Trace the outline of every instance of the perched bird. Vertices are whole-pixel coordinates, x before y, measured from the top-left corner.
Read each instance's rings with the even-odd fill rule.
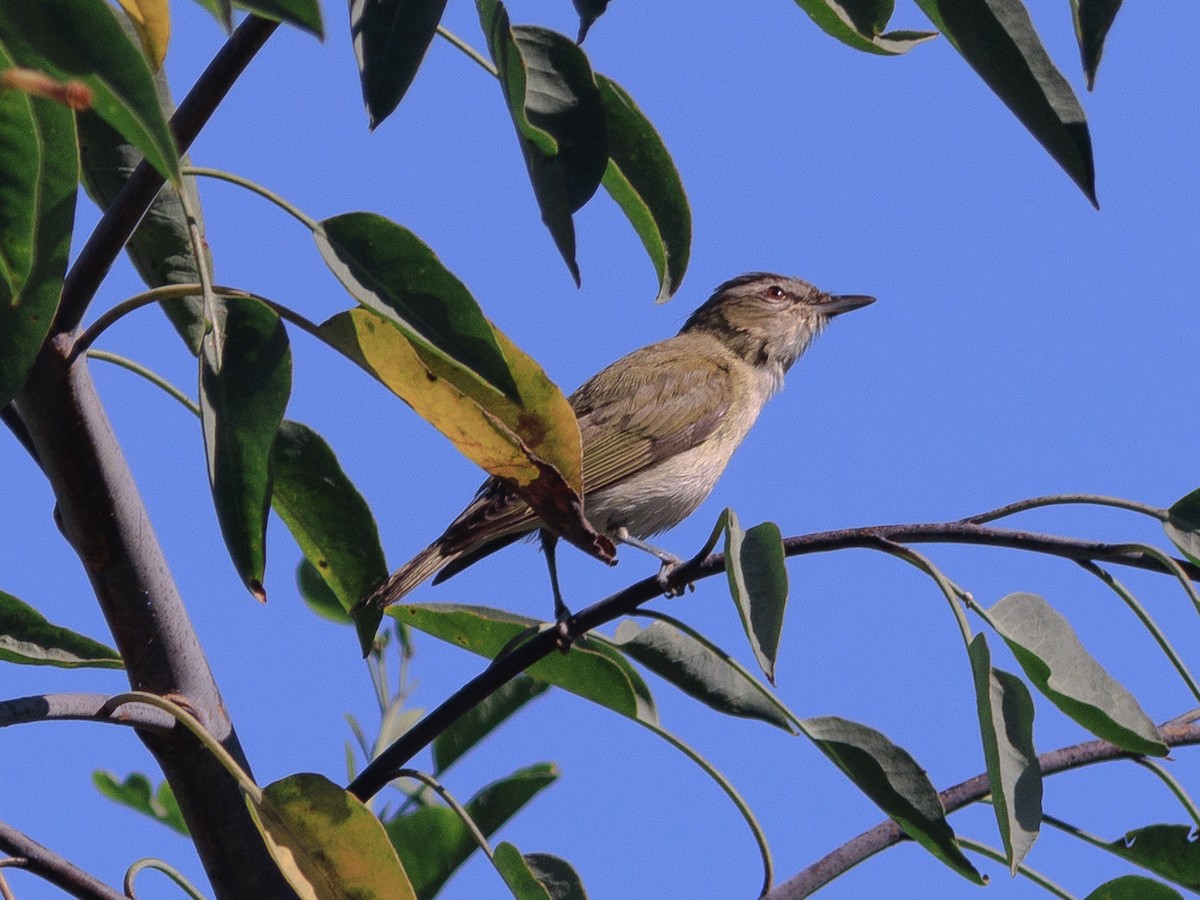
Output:
[[[617,542],[645,549],[663,561],[660,581],[678,559],[642,540],[671,528],[692,513],[710,493],[734,453],[756,420],[765,401],[782,387],[785,374],[833,317],[874,302],[872,297],[830,295],[801,280],[768,273],[749,273],[725,282],[691,315],[676,336],[632,352],[595,375],[569,397],[582,435],[584,513],[595,529]],[[363,603],[383,607],[396,602],[433,575],[435,584],[521,537],[540,530],[552,581],[558,620],[569,615],[559,592],[554,553],[556,539],[515,491],[497,478],[486,481],[475,498],[438,539],[391,575]]]

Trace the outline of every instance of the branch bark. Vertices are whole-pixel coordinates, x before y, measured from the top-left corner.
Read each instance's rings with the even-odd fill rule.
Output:
[[[94,693],[58,693],[28,696],[0,702],[0,727],[43,721],[91,721],[123,725],[152,731],[169,732],[175,725],[175,719],[163,710],[143,704],[135,703],[122,704],[114,709],[108,709],[109,695]]]
[[[10,864],[38,875],[72,896],[89,900],[127,900],[125,895],[109,887],[84,870],[5,823],[0,822],[0,851],[10,854],[15,860]]]

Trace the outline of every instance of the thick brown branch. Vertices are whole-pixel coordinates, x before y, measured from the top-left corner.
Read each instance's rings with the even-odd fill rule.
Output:
[[[33,872],[72,896],[97,900],[127,900],[124,895],[109,887],[91,875],[9,825],[0,822],[0,851],[11,855],[14,859],[11,865]]]
[[[170,731],[175,725],[175,719],[167,712],[144,704],[127,703],[110,710],[107,705],[110,696],[96,693],[57,693],[29,696],[0,702],[0,727],[43,721],[91,721],[115,724],[162,732]]]
[[[1076,561],[1099,560],[1172,575],[1169,569],[1154,558],[1124,549],[1128,545],[1108,544],[986,526],[963,520],[949,523],[880,526],[815,533],[784,539],[785,553],[792,556],[850,548],[878,548],[884,543],[962,543],[1004,547],[1058,556]],[[347,788],[363,800],[375,794],[415,755],[459,717],[532,664],[559,650],[559,632],[549,629],[496,660],[374,759]],[[568,637],[575,638],[635,610],[638,606],[661,595],[663,589],[653,576],[638,582],[578,613],[564,624]],[[677,591],[690,583],[724,572],[724,554],[713,554],[694,558],[672,572],[668,584]],[[1186,562],[1178,561],[1187,576],[1200,582],[1200,568]]]
[[[798,900],[811,894],[858,863],[906,838],[899,826],[889,819],[861,834],[768,893],[762,900]],[[1042,773],[1046,775],[1090,765],[1135,756],[1107,742],[1096,740],[1041,754],[1038,759]],[[989,781],[985,772],[940,793],[944,809],[949,813],[975,802],[990,794]],[[1191,720],[1176,720],[1161,726],[1158,730],[1163,741],[1170,746],[1182,746],[1200,743],[1200,725]]]

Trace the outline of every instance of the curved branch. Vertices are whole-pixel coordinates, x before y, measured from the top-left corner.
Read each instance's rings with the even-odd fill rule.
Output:
[[[30,871],[75,897],[103,900],[129,900],[124,895],[111,888],[87,872],[7,824],[0,822],[0,850],[15,857],[10,865]]]
[[[763,900],[798,900],[811,894],[853,866],[873,855],[907,838],[897,824],[889,819],[861,834],[765,895]],[[1043,776],[1117,759],[1135,759],[1139,757],[1107,742],[1095,740],[1041,754],[1038,758]],[[980,800],[992,792],[986,772],[939,793],[945,811],[949,813]],[[1182,746],[1200,743],[1200,726],[1193,720],[1176,719],[1158,728],[1162,741],[1170,746]]]
[[[163,176],[144,160],[135,169],[103,216],[76,259],[65,279],[59,308],[52,333],[71,332],[78,326],[99,285],[164,183]],[[172,116],[170,123],[180,152],[185,152],[244,69],[280,23],[251,15],[244,20],[225,43]]]
[[[94,693],[57,693],[28,696],[0,702],[0,727],[39,721],[92,721],[123,725],[161,733],[170,731],[176,722],[167,712],[143,704],[131,703],[123,704],[113,709],[108,709],[109,695]]]
[[[663,593],[663,586],[653,575],[577,613],[556,629],[545,630],[497,659],[381,753],[346,788],[364,801],[382,789],[411,758],[467,711],[531,665],[561,649],[562,638],[573,639],[631,612]],[[958,543],[995,546],[1037,552],[1077,561],[1099,560],[1174,575],[1172,569],[1153,557],[1128,549],[1126,545],[1087,541],[976,524],[966,519],[953,522],[910,525],[888,525],[830,531],[791,537],[784,540],[785,554],[792,556],[849,548],[883,549],[891,543]],[[672,571],[667,580],[668,589],[679,591],[691,583],[724,572],[724,554],[709,554],[707,546],[700,554]],[[1184,561],[1176,561],[1189,578],[1200,581],[1200,568]]]

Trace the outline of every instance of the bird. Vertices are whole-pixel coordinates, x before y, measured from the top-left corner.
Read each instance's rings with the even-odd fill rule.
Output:
[[[802,279],[764,272],[750,272],[724,282],[687,319],[677,335],[633,351],[600,371],[568,397],[581,431],[584,514],[593,527],[613,540],[651,553],[661,561],[659,584],[681,560],[645,541],[687,519],[710,494],[734,452],[754,425],[765,402],[782,388],[786,373],[834,317],[875,302],[872,296],[826,294]],[[557,539],[509,483],[492,476],[441,536],[379,584],[360,605],[381,608],[397,603],[431,576],[435,585],[520,538],[539,533],[547,561],[558,622],[570,616],[559,587],[554,552]]]

